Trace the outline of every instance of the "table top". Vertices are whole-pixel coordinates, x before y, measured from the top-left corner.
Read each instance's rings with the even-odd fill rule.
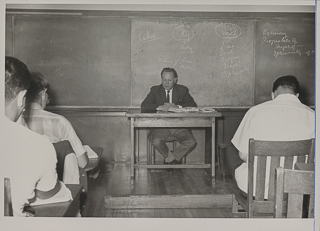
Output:
[[[219,112],[214,111],[212,112],[178,112],[180,113],[172,112],[166,112],[162,111],[154,112],[155,111],[149,112],[142,112],[139,110],[131,110],[126,113],[127,118],[128,117],[143,118],[177,118],[186,117],[190,118],[203,117],[220,117],[223,115]]]

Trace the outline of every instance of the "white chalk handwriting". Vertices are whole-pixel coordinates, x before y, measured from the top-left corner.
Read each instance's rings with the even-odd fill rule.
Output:
[[[249,66],[243,66],[242,61],[239,54],[235,53],[235,47],[236,45],[234,44],[232,39],[224,39],[223,38],[222,43],[220,50],[220,57],[225,71],[222,73],[224,77],[237,76],[239,76],[241,73],[246,72],[249,74],[250,70],[249,71]]]
[[[142,31],[140,32],[138,36],[139,36],[139,42],[149,42],[154,41],[159,39],[161,38],[158,38],[155,34],[151,34],[147,29],[147,31],[143,33]]]
[[[240,36],[242,33],[242,31],[240,27],[234,24],[228,23],[220,23],[222,24],[218,24],[215,28],[215,32],[218,37],[226,39],[236,38]]]
[[[188,59],[185,57],[182,58],[174,59],[171,60],[167,58],[158,58],[158,62],[168,64],[174,67],[175,66],[176,66],[182,69],[191,70],[195,71],[196,70],[196,66],[194,65],[193,61]]]
[[[302,56],[304,55],[309,56],[313,53],[312,50],[306,51],[302,50],[304,46],[298,42],[297,38],[293,37],[290,36],[287,32],[281,31],[277,31],[264,29],[262,33],[263,37],[262,36],[261,44],[265,44],[271,46],[273,49],[273,57],[278,58],[279,56],[283,56],[294,55]]]
[[[194,36],[194,32],[191,27],[192,26],[186,25],[181,25],[174,28],[174,30],[172,32],[172,36],[178,43],[174,46],[177,47],[179,50],[178,54],[179,53],[193,53],[193,49],[190,45],[190,41]]]

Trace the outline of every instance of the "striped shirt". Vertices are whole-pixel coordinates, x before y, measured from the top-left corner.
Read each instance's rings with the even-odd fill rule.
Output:
[[[70,122],[64,117],[60,115],[56,114],[43,110],[41,106],[35,102],[30,105],[30,109],[26,110],[23,117],[27,125],[31,130],[43,135],[47,136],[52,143],[55,143],[60,141],[67,140],[70,142],[72,147],[75,152],[76,156],[78,157],[84,154],[85,150],[79,138],[73,128]]]

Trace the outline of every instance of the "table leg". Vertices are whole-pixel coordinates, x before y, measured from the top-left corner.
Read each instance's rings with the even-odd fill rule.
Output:
[[[131,162],[130,169],[130,175],[132,180],[134,177],[134,163],[135,159],[134,161],[135,155],[134,157],[135,153],[135,139],[134,134],[135,136],[134,129],[134,119],[135,118],[131,117],[131,135],[130,133],[131,137],[131,151],[130,164]]]
[[[216,184],[215,183],[215,117],[212,117],[211,120],[212,123],[211,128],[211,150],[212,148],[211,153],[211,163],[212,179],[212,185]]]
[[[139,151],[140,153],[139,146],[139,130],[137,127],[134,132],[135,132],[135,144],[134,148],[135,152],[134,156],[136,164],[137,162],[138,164],[140,160]]]

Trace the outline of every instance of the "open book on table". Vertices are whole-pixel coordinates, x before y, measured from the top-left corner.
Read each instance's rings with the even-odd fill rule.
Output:
[[[212,107],[207,106],[205,107],[184,107],[178,106],[180,107],[174,106],[176,107],[171,107],[168,109],[163,105],[162,105],[157,108],[158,111],[165,111],[178,113],[195,112],[212,112],[217,111]]]

